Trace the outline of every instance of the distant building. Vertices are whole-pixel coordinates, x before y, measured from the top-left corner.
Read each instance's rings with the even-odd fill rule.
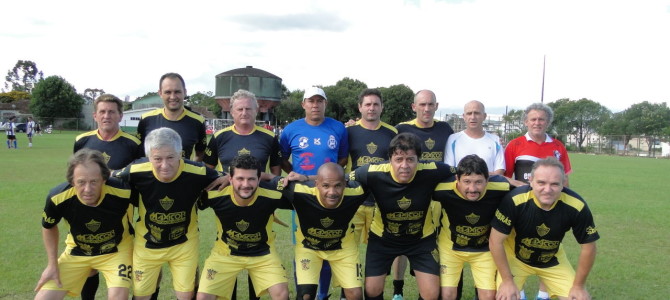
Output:
[[[259,105],[259,118],[263,121],[274,121],[273,108],[280,104],[282,89],[282,79],[279,77],[266,71],[248,66],[247,67],[230,70],[216,75],[215,98],[222,108],[224,119],[232,119],[230,112],[230,99],[234,93],[240,89],[245,89],[255,94]]]

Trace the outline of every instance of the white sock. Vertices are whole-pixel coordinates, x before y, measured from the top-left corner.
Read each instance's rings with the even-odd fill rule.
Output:
[[[526,299],[525,295],[525,291],[523,290],[521,290],[520,293],[520,298],[521,300],[525,300]]]
[[[549,295],[548,292],[542,291],[538,291],[537,298],[545,299],[549,299]]]

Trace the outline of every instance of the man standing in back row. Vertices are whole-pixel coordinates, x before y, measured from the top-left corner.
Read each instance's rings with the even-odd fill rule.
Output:
[[[420,90],[415,94],[413,103],[411,105],[412,110],[416,113],[416,118],[396,125],[398,133],[410,132],[416,135],[420,139],[422,153],[419,160],[444,162],[445,156],[445,149],[447,141],[450,136],[454,131],[448,123],[433,119],[440,103],[437,103],[435,93],[429,90]],[[404,276],[407,260],[405,257],[399,257],[394,263],[392,270],[394,290],[394,295],[393,300],[402,300],[404,281]],[[440,203],[436,202],[431,205],[431,209],[434,213],[434,222],[439,225],[439,215],[441,211]]]
[[[138,125],[138,136],[143,143],[149,132],[157,128],[166,127],[173,129],[179,134],[182,140],[182,157],[196,161],[202,161],[203,159],[207,141],[205,121],[204,117],[184,107],[184,101],[187,95],[184,79],[178,73],[168,73],[161,76],[159,83],[159,89],[158,94],[162,99],[164,103],[164,107],[143,114]],[[192,153],[195,148],[195,157],[191,158]]]

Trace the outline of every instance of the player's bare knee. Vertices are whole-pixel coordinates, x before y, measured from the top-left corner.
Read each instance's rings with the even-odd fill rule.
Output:
[[[347,300],[362,300],[363,298],[362,292],[362,288],[348,288],[344,289],[345,296]]]

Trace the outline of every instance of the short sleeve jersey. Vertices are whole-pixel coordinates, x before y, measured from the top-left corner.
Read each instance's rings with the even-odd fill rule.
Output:
[[[117,173],[116,176],[129,183],[141,196],[139,203],[139,218],[136,224],[137,228],[136,237],[144,247],[153,249],[170,247],[198,237],[196,202],[204,188],[217,178],[218,174],[215,170],[205,167],[203,164],[187,160],[181,160],[176,176],[171,182],[161,182],[155,177],[152,166],[146,157],[133,163]]]
[[[8,122],[6,123],[5,124],[5,131],[7,136],[14,136],[15,134],[15,132],[16,126],[14,122]]]
[[[209,165],[218,166],[217,169],[227,172],[229,171],[229,165],[233,158],[239,155],[246,154],[250,155],[256,158],[264,170],[266,165],[271,167],[280,165],[279,156],[280,154],[278,140],[273,132],[259,126],[255,126],[252,132],[246,135],[242,135],[237,132],[233,125],[216,132],[210,140],[205,152],[204,162]]]
[[[451,135],[448,139],[446,149],[445,163],[453,166],[457,166],[461,159],[468,155],[475,154],[481,158],[486,162],[489,172],[501,169],[505,170],[504,150],[500,142],[498,137],[485,131],[483,138],[473,138],[469,136],[463,131]]]
[[[81,202],[77,196],[75,188],[68,183],[64,183],[52,189],[47,196],[42,218],[42,226],[48,229],[58,225],[61,219],[65,219],[69,229],[66,240],[66,252],[75,256],[95,256],[113,253],[130,249],[132,239],[129,221],[132,217],[132,209],[131,202],[136,201],[129,187],[117,179],[109,178],[103,186],[101,193],[101,199],[96,206],[88,206]]]
[[[503,176],[491,176],[484,192],[477,201],[469,201],[458,191],[455,177],[443,182],[436,187],[433,198],[441,203],[443,211],[441,221],[442,228],[438,238],[440,243],[456,251],[475,252],[482,252],[489,251],[488,243],[490,232],[490,224],[495,212],[503,198],[511,188],[509,183]]]
[[[355,242],[353,236],[354,228],[351,222],[359,207],[367,197],[367,194],[357,182],[350,181],[344,190],[341,202],[334,208],[326,208],[322,203],[317,189],[312,181],[303,183],[293,182],[283,191],[284,198],[291,202],[297,214],[300,228],[297,234],[297,241],[308,249],[324,251],[342,249],[343,245],[353,246]]]
[[[454,131],[448,123],[441,121],[435,120],[432,127],[420,127],[415,118],[414,120],[403,122],[396,125],[398,133],[411,132],[418,136],[421,142],[422,150],[422,154],[419,160],[434,161],[444,162],[444,152],[447,141],[450,135],[454,133]]]
[[[101,151],[109,168],[115,170],[120,170],[136,159],[142,157],[142,152],[140,148],[140,141],[134,136],[119,130],[119,132],[111,139],[105,142],[99,134],[97,130],[93,130],[76,136],[73,153],[85,148]]]
[[[558,261],[555,256],[567,231],[572,229],[574,235],[578,243],[583,244],[597,241],[599,237],[592,215],[585,201],[577,194],[568,188],[564,188],[559,198],[550,210],[541,209],[538,201],[535,197],[530,186],[521,186],[506,195],[495,214],[491,226],[500,232],[508,235],[514,230],[515,234],[513,246],[514,254],[516,258],[530,266],[544,268],[557,265]]]
[[[514,179],[525,182],[529,181],[532,166],[536,161],[550,156],[554,157],[562,163],[566,174],[570,174],[572,170],[570,162],[566,148],[559,140],[553,139],[548,135],[543,143],[539,144],[533,141],[527,132],[526,135],[516,138],[509,142],[505,150],[505,177],[511,177],[514,173]]]
[[[432,217],[428,217],[432,194],[438,183],[454,175],[455,171],[453,167],[447,165],[441,162],[419,162],[415,174],[409,183],[398,183],[393,177],[390,163],[366,165],[354,170],[350,175],[350,180],[355,180],[359,182],[374,195],[379,212],[373,218],[370,232],[393,245],[400,246],[410,245],[423,238],[434,236],[436,225],[432,221]]]
[[[318,167],[327,162],[331,162],[338,163],[339,159],[347,158],[349,149],[347,131],[342,123],[331,118],[326,117],[322,123],[317,126],[313,126],[307,123],[304,118],[293,122],[286,126],[281,135],[280,140],[280,146],[282,158],[285,159],[292,158],[293,171],[300,174],[307,175],[317,175]]]
[[[182,158],[190,159],[193,151],[204,151],[207,143],[207,139],[205,121],[204,117],[197,113],[191,111],[185,108],[183,113],[175,122],[167,119],[162,108],[157,109],[143,114],[139,122],[137,132],[139,138],[143,143],[148,133],[155,129],[166,127],[173,129],[179,134],[182,140]],[[142,146],[141,150],[144,151]]]
[[[26,133],[29,134],[33,134],[35,130],[35,122],[33,121],[28,121],[26,124]]]
[[[349,146],[349,153],[352,171],[361,166],[373,163],[379,163],[388,160],[388,149],[390,142],[397,133],[397,129],[387,123],[381,122],[377,128],[371,130],[364,128],[361,124],[358,120],[354,125],[347,127]]]
[[[214,246],[222,252],[237,256],[260,256],[268,254],[273,251],[275,234],[272,228],[275,208],[283,208],[290,209],[291,205],[281,199],[282,195],[279,191],[259,186],[254,194],[250,203],[246,206],[242,206],[234,199],[232,186],[228,186],[221,191],[208,191],[206,199],[203,199],[201,208],[211,207],[215,212],[217,219],[217,239]]]

